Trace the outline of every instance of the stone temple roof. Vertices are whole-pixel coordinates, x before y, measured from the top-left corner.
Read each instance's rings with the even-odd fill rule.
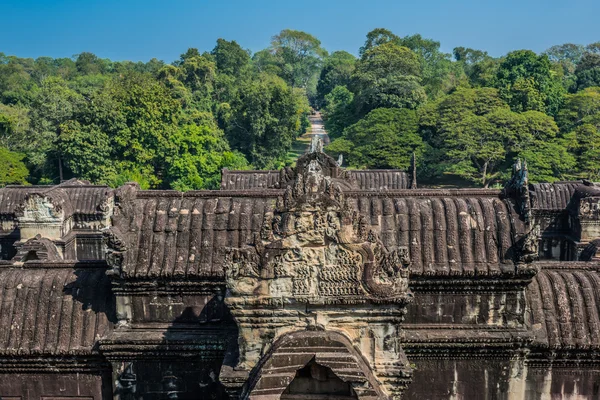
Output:
[[[9,186],[0,189],[0,246],[22,246],[28,238],[19,238],[21,214],[30,196],[46,197],[51,207],[60,207],[64,212],[63,218],[76,220],[68,234],[76,238],[71,250],[67,236],[55,241],[64,263],[31,260],[18,264],[9,258],[0,262],[0,354],[70,354],[91,352],[95,341],[111,329],[114,320],[112,299],[104,260],[95,260],[102,266],[93,268],[78,268],[77,249],[93,245],[100,247],[100,238],[89,238],[89,234],[111,236],[123,258],[119,278],[123,280],[152,281],[210,281],[223,284],[225,275],[223,267],[226,249],[252,244],[265,228],[290,189],[290,171],[224,171],[222,190],[185,192],[141,190],[133,183],[115,190],[74,180],[52,187]],[[339,181],[345,206],[365,219],[366,229],[376,235],[388,250],[408,248],[411,278],[475,279],[518,278],[523,260],[518,257],[531,230],[518,206],[519,199],[491,189],[410,189],[409,175],[401,171],[344,171],[332,162],[325,167],[327,179]],[[600,348],[600,277],[593,263],[578,262],[562,268],[559,264],[539,264],[540,271],[526,289],[537,346],[547,348]],[[530,209],[563,212],[575,198],[596,195],[599,190],[579,182],[527,185]],[[109,222],[94,223],[100,217]],[[528,280],[537,272],[529,271]]]
[[[221,190],[259,190],[269,188],[271,189],[280,187],[280,170],[260,171],[244,171],[230,170],[224,169],[222,175]],[[411,185],[411,175],[401,170],[348,170],[350,177],[356,181],[359,189],[364,190],[385,190],[408,189]]]
[[[598,267],[592,267],[587,263],[549,262],[542,265],[542,269],[536,276],[527,290],[527,295],[531,309],[532,323],[536,346],[548,349],[563,349],[600,350],[600,276]]]
[[[499,192],[482,190],[448,191],[416,190],[405,190],[367,194],[355,193],[347,201],[355,210],[365,216],[370,228],[379,234],[382,241],[388,248],[409,247],[411,255],[411,273],[418,275],[497,275],[514,272],[512,248],[517,228],[511,222],[511,206],[499,197]],[[259,196],[249,196],[243,192],[215,193],[156,191],[139,191],[134,194],[129,208],[116,219],[118,227],[126,239],[128,250],[123,272],[126,276],[140,278],[177,276],[182,277],[209,277],[221,278],[223,274],[222,262],[225,249],[251,243],[255,234],[260,233],[266,215],[273,213],[279,193],[264,193]]]
[[[10,268],[0,265],[0,356],[41,356],[79,355],[91,353],[97,340],[109,332],[115,319],[108,278],[103,268],[83,268],[75,269],[68,265],[29,264],[27,268]]]

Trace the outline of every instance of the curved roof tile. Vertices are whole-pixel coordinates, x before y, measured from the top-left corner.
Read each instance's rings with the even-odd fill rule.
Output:
[[[594,269],[566,268],[564,269],[541,269],[527,289],[527,296],[532,317],[532,324],[537,346],[545,348],[558,349],[600,349],[600,274]]]
[[[0,354],[39,355],[53,355],[86,354],[91,353],[96,340],[108,333],[112,326],[113,316],[113,308],[108,279],[103,269],[83,269],[75,270],[67,268],[33,269],[15,269],[1,268],[0,273]]]

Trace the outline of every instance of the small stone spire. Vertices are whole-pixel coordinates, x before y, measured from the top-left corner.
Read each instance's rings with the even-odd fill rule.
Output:
[[[309,149],[309,153],[322,153],[323,151],[323,143],[322,139],[315,135],[315,136],[312,137],[311,142]]]
[[[413,152],[411,160],[411,175],[412,180],[410,188],[413,189],[417,189],[417,180],[416,176],[417,172],[416,165],[416,154],[417,153]]]

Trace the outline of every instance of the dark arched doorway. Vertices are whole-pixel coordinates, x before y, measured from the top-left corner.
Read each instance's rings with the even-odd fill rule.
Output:
[[[328,331],[300,331],[285,335],[276,341],[272,348],[255,368],[240,398],[246,400],[359,400],[388,399],[381,389],[368,364],[352,345],[346,337],[339,333]]]
[[[355,400],[359,399],[349,383],[341,380],[330,368],[320,365],[313,358],[306,366],[298,370],[293,380],[281,395],[281,400],[303,400],[308,398],[312,400],[324,400],[328,399],[343,400]]]

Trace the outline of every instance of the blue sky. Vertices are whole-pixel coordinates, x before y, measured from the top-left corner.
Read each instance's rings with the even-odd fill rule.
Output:
[[[101,57],[116,60],[146,61],[155,57],[170,63],[189,47],[196,47],[202,51],[212,49],[218,37],[237,41],[245,48],[256,51],[268,46],[272,35],[286,28],[304,30],[318,37],[329,51],[346,50],[356,54],[367,32],[376,27],[384,27],[402,36],[417,33],[441,42],[443,51],[450,52],[456,45],[486,50],[493,56],[500,56],[512,50],[527,48],[540,52],[553,45],[568,42],[586,44],[600,40],[600,0],[429,0],[360,0],[289,1],[285,0],[119,0],[0,0],[0,52],[23,57],[68,57],[88,50]]]

